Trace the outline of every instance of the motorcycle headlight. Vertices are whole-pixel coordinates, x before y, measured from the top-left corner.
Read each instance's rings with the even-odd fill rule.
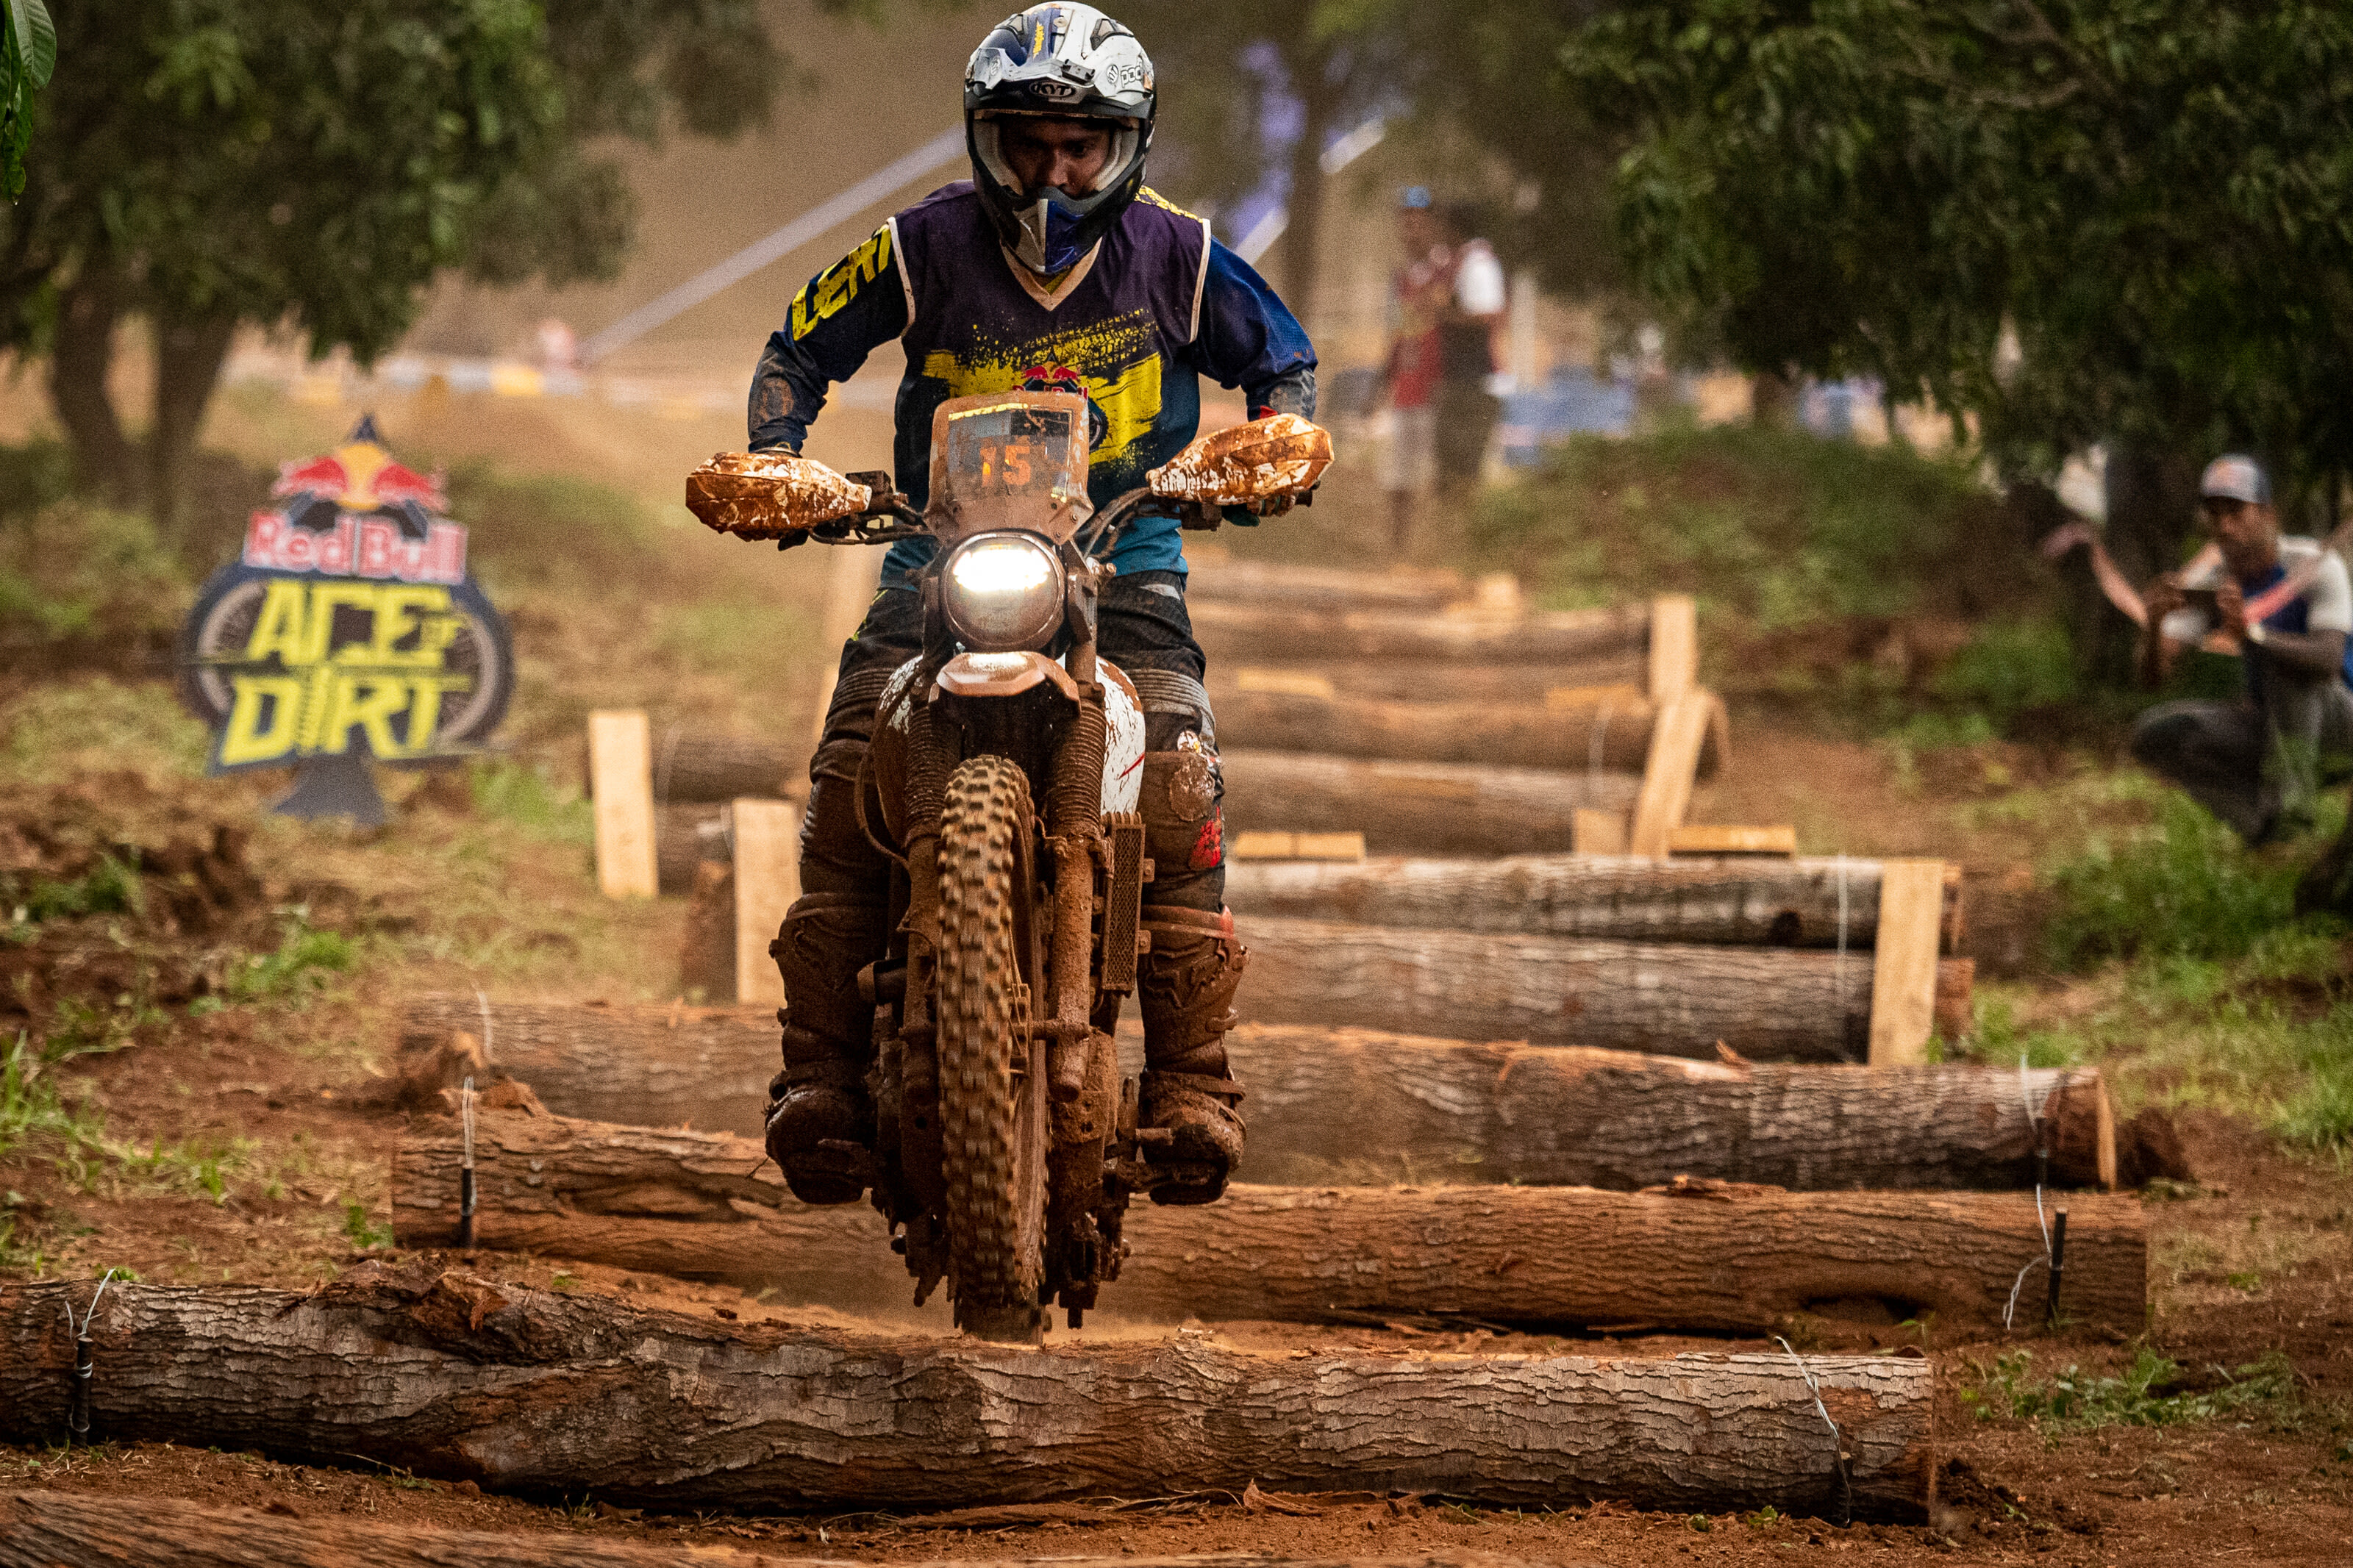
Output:
[[[953,632],[966,647],[977,651],[1029,650],[1042,647],[1063,624],[1064,573],[1051,550],[1042,542],[1026,534],[999,532],[978,534],[956,546],[946,558],[942,599]]]

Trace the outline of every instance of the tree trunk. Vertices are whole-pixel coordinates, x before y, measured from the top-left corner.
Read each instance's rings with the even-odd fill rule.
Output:
[[[1187,604],[1197,638],[1216,661],[1263,664],[1302,660],[1392,658],[1449,663],[1504,662],[1522,669],[1522,700],[1546,673],[1529,667],[1576,664],[1640,654],[1647,647],[1650,613],[1648,605],[1524,616],[1443,613],[1383,608],[1303,610],[1282,605],[1204,597]]]
[[[1786,431],[1797,428],[1799,413],[1799,389],[1796,381],[1781,371],[1763,371],[1756,374],[1751,380],[1752,405],[1751,424],[1759,428]]]
[[[2186,544],[2197,521],[2199,461],[2179,452],[2118,444],[2109,450],[2105,472],[2105,525],[2103,532],[2110,553],[2126,577],[2137,586],[2180,564]],[[2127,690],[2135,680],[2134,650],[2139,633],[2122,614],[2108,606],[2096,615],[2096,639],[2089,649],[2078,647],[2079,665],[2095,682]]]
[[[1303,36],[1288,41],[1294,47],[1284,51],[1291,89],[1300,102],[1302,120],[1299,134],[1289,153],[1289,188],[1286,198],[1287,224],[1280,241],[1282,295],[1294,316],[1313,332],[1316,325],[1320,291],[1320,258],[1326,179],[1322,167],[1322,153],[1337,106],[1338,91],[1327,77],[1333,44]]]
[[[55,340],[49,368],[49,397],[71,451],[77,487],[117,505],[132,505],[138,492],[139,470],[134,449],[124,432],[111,399],[109,382],[120,304],[111,279],[98,272],[64,291],[58,301]]]
[[[565,1528],[513,1533],[394,1523],[381,1518],[341,1517],[273,1502],[276,1512],[138,1495],[21,1491],[0,1495],[0,1568],[289,1568],[292,1565],[385,1568],[776,1568],[786,1559],[708,1544],[649,1544],[598,1537]],[[1113,1523],[1109,1511],[1074,1504],[1019,1504],[894,1521],[946,1529],[962,1520],[976,1530],[1025,1521]],[[1350,1556],[1301,1562],[1297,1568],[1534,1568],[1516,1560],[1477,1552],[1440,1552],[1401,1557]],[[1109,1558],[1061,1557],[1056,1568],[1232,1568],[1234,1558],[1122,1555]],[[962,1559],[955,1568],[990,1568],[991,1559]]]
[[[1307,832],[1361,831],[1372,853],[1473,856],[1567,851],[1573,847],[1574,815],[1578,808],[1630,811],[1640,780],[1629,774],[1424,763],[1366,760],[1303,752],[1220,748],[1229,833],[1254,828]]]
[[[1227,868],[1227,899],[1236,913],[1472,931],[1720,944],[1822,947],[1872,948],[1877,927],[1880,868],[1878,861],[1739,858],[1670,860],[1592,856],[1521,857],[1469,860],[1379,858],[1356,864],[1240,863]],[[1961,922],[1958,883],[1947,881],[1944,947],[1957,946]]]
[[[1212,693],[1220,745],[1357,758],[1501,765],[1561,771],[1643,773],[1653,727],[1654,707],[1638,688],[1603,689],[1564,693],[1565,701],[1507,706],[1438,701],[1398,702],[1230,689]],[[1713,710],[1699,763],[1700,777],[1716,773],[1725,759],[1729,742],[1722,706],[1711,697]]]
[[[159,312],[153,332],[156,370],[153,425],[148,444],[148,499],[154,521],[166,538],[176,537],[181,522],[183,481],[210,398],[217,384],[237,322],[233,315],[185,319]]]
[[[1734,1066],[1585,1048],[1466,1042],[1349,1029],[1244,1025],[1227,1037],[1251,1123],[1244,1174],[1271,1184],[1499,1183],[1639,1189],[1682,1174],[1799,1188],[2000,1188],[2030,1185],[2037,1176],[2029,1103],[2050,1141],[2052,1184],[2068,1187],[2113,1181],[2116,1158],[2103,1084],[2094,1068],[2031,1073],[2023,1091],[2014,1069],[1962,1066],[1878,1070],[1799,1065]],[[528,1084],[549,1110],[566,1116],[759,1135],[767,1084],[777,1065],[777,1027],[768,1008],[677,1009],[497,1003],[491,1006],[490,1070]],[[482,1031],[476,998],[453,994],[420,996],[407,1004],[398,1047],[403,1077],[422,1072],[453,1034]]]
[[[1432,613],[1473,601],[1477,589],[1458,573],[1442,569],[1398,567],[1373,572],[1237,559],[1194,563],[1185,586],[1188,605],[1208,602],[1271,605],[1303,614],[1338,614],[1344,612]]]
[[[2028,1194],[1815,1193],[1707,1182],[1626,1194],[1579,1187],[1235,1187],[1215,1206],[1131,1209],[1124,1234],[1130,1252],[1102,1306],[1127,1319],[1323,1321],[1380,1313],[1459,1314],[1483,1321],[1704,1332],[1759,1333],[1790,1314],[1811,1311],[1888,1322],[1934,1310],[1941,1322],[1997,1323],[2020,1269],[2044,1250],[2033,1197]],[[812,1208],[792,1200],[756,1142],[726,1134],[665,1131],[547,1117],[481,1115],[476,1130],[478,1246],[778,1290],[792,1301],[871,1311],[913,1289],[879,1215],[867,1207]],[[2146,1233],[2137,1199],[2082,1194],[2071,1200],[2063,1301],[2072,1317],[2137,1329],[2146,1311]],[[396,1151],[391,1186],[395,1230],[404,1247],[449,1247],[457,1236],[459,1148],[457,1124],[446,1118],[412,1125]]]
[[[312,1294],[247,1288],[115,1286],[94,1316],[93,1429],[100,1437],[259,1448],[289,1457],[364,1460],[495,1486],[684,1508],[933,1507],[1198,1490],[1424,1490],[1530,1507],[1605,1496],[1648,1506],[1834,1515],[1841,1508],[1841,1454],[1857,1515],[1916,1516],[1929,1486],[1932,1372],[1926,1363],[1884,1358],[1690,1355],[1645,1361],[1555,1357],[1245,1356],[1193,1335],[1048,1351],[952,1342],[862,1339],[771,1323],[731,1325],[429,1270],[363,1269]],[[79,1284],[0,1288],[0,1436],[17,1443],[64,1436],[73,1352],[63,1310],[89,1300]],[[1808,1373],[1839,1422],[1834,1433],[1819,1418]]]
[[[1866,1061],[1873,984],[1872,954],[1584,940],[1340,924],[1263,916],[1240,922],[1252,961],[1235,1005],[1249,1022],[1356,1026],[1453,1038],[1513,1039],[1709,1058],[1720,1044],[1752,1060]],[[1940,1019],[1947,1005],[1940,976]]]

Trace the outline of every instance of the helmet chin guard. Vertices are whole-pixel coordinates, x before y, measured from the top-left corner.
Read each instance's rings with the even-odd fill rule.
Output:
[[[976,190],[1005,248],[1024,268],[1041,276],[1054,276],[1076,263],[1114,226],[1141,189],[1156,105],[1150,58],[1128,28],[1090,5],[1039,5],[1008,17],[986,37],[968,65],[965,85],[965,123]],[[1002,153],[1000,140],[1005,120],[1015,115],[1103,121],[1112,134],[1111,154],[1093,189],[1077,195],[1054,186],[1025,190]]]

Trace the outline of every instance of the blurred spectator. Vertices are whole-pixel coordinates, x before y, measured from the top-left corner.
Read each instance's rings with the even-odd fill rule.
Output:
[[[2341,777],[2353,745],[2353,692],[2348,692],[2348,632],[2353,630],[2353,586],[2343,561],[2317,540],[2282,537],[2267,475],[2253,458],[2231,454],[2211,463],[2200,482],[2201,511],[2212,546],[2188,572],[2166,574],[2144,594],[2149,625],[2141,647],[2141,677],[2152,687],[2162,681],[2179,653],[2217,633],[2241,644],[2247,689],[2240,700],[2167,701],[2141,715],[2130,746],[2137,761],[2190,795],[2254,846],[2295,836],[2312,827],[2314,799],[2324,775]]]
[[[1392,275],[1390,293],[1390,346],[1383,376],[1390,407],[1389,436],[1383,447],[1383,482],[1390,499],[1393,548],[1403,551],[1414,507],[1429,496],[1436,481],[1436,424],[1440,352],[1439,309],[1451,289],[1450,255],[1440,241],[1440,228],[1430,190],[1415,185],[1400,193],[1397,230],[1404,260]]]
[[[1437,474],[1441,493],[1457,501],[1476,486],[1500,407],[1503,376],[1497,365],[1494,342],[1506,310],[1507,293],[1504,271],[1488,242],[1475,235],[1477,210],[1467,204],[1449,203],[1440,212],[1441,240],[1447,247],[1450,285],[1438,308],[1440,374],[1437,426]]]

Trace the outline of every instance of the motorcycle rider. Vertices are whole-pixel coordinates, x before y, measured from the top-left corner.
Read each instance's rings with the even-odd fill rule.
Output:
[[[1151,63],[1131,30],[1092,6],[1050,3],[1014,14],[987,33],[967,66],[963,98],[972,174],[903,210],[801,289],[766,346],[749,395],[750,448],[798,450],[830,384],[851,377],[872,349],[897,338],[907,358],[895,405],[895,483],[919,508],[926,501],[933,410],[950,398],[1016,389],[1082,392],[1091,410],[1090,498],[1099,509],[1182,449],[1197,433],[1199,374],[1243,390],[1251,414],[1314,414],[1315,355],[1301,325],[1252,268],[1210,236],[1208,222],[1171,205],[1143,184],[1156,102]],[[1244,1139],[1223,1040],[1246,954],[1223,908],[1224,838],[1214,721],[1184,600],[1186,569],[1176,520],[1145,517],[1124,531],[1099,599],[1099,651],[1133,679],[1147,719],[1141,811],[1155,870],[1142,914],[1151,942],[1137,975],[1147,1058],[1140,1092],[1142,1123],[1176,1133],[1153,1157],[1213,1166],[1217,1178],[1155,1188],[1156,1203],[1208,1203],[1219,1196]],[[893,545],[864,623],[844,651],[812,773],[801,845],[803,889],[771,947],[786,983],[781,1070],[771,1087],[765,1143],[796,1195],[815,1205],[853,1202],[863,1193],[875,1116],[864,1077],[871,1058],[872,1007],[860,1000],[855,976],[887,950],[890,864],[860,829],[852,798],[885,681],[923,645],[917,576],[937,548],[927,537]]]

